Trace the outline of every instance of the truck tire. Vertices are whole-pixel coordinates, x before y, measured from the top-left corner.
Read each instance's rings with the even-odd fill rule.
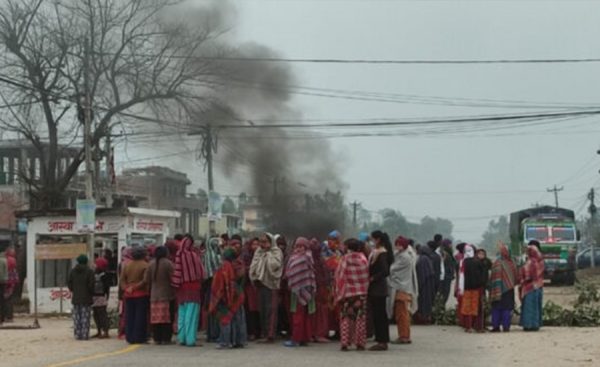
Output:
[[[569,271],[566,275],[565,283],[569,286],[573,286],[575,283],[575,272],[573,271]]]

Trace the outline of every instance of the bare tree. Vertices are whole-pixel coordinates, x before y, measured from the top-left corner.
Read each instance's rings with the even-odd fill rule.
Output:
[[[210,103],[206,91],[210,91],[214,81],[215,67],[209,59],[202,60],[195,57],[218,49],[215,39],[220,35],[219,29],[211,29],[210,21],[192,28],[171,15],[180,1],[166,0],[5,0],[0,8],[0,44],[4,48],[0,63],[0,126],[3,130],[19,134],[32,143],[42,158],[38,177],[22,177],[32,188],[31,194],[43,208],[56,206],[84,160],[83,147],[66,169],[59,169],[60,142],[72,142],[81,138],[78,118],[78,104],[84,94],[84,76],[87,72],[94,119],[91,138],[92,145],[96,147],[117,123],[132,123],[131,116],[151,114],[158,117],[177,111],[196,111]],[[130,126],[133,130],[145,128],[139,122],[144,120],[139,120]]]

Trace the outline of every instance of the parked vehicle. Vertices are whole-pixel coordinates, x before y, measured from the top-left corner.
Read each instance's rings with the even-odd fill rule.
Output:
[[[545,279],[550,279],[553,283],[560,282],[571,285],[575,282],[576,258],[576,251],[579,240],[579,233],[577,229],[574,212],[571,210],[546,206],[542,206],[518,211],[510,214],[511,254],[522,264],[526,247],[529,241],[534,240],[539,242],[544,261],[545,269],[544,275]]]
[[[582,269],[591,268],[591,248],[586,248],[578,253],[576,257],[577,268]],[[594,257],[595,261],[594,265],[597,267],[600,267],[600,248],[595,246],[594,251]]]

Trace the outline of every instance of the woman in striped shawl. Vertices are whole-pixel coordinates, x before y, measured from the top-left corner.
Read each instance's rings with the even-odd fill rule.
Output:
[[[312,256],[309,250],[310,246],[309,240],[303,237],[299,237],[295,243],[293,252],[287,264],[284,275],[287,280],[288,287],[291,293],[290,311],[292,314],[292,339],[283,344],[288,347],[295,347],[299,345],[306,345],[312,336],[312,320],[310,316],[314,314],[316,309],[315,305],[316,285],[315,273]]]
[[[503,242],[498,243],[498,255],[497,260],[492,264],[490,283],[490,297],[492,309],[492,332],[499,332],[501,324],[504,332],[508,332],[510,328],[512,316],[515,304],[515,297],[514,288],[519,282],[519,274],[515,265],[510,256],[508,248]]]
[[[178,311],[178,333],[177,338],[180,345],[191,346],[195,346],[196,344],[201,298],[201,283],[204,276],[203,268],[198,254],[194,251],[193,246],[194,240],[190,235],[186,235],[183,240],[180,248],[175,257],[175,268],[173,274],[171,283],[176,292],[176,298],[179,306]]]
[[[522,305],[520,325],[524,328],[524,331],[538,331],[542,324],[542,306],[543,296],[544,274],[544,261],[541,253],[536,245],[536,241],[531,241],[527,249],[527,261],[521,269],[520,292],[520,296]]]

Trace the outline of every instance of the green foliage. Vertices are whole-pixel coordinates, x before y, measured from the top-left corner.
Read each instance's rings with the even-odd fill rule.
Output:
[[[233,214],[237,212],[236,206],[234,202],[230,197],[226,197],[223,202],[222,207],[222,213],[225,214]]]
[[[489,253],[494,254],[496,244],[501,241],[506,244],[510,244],[509,227],[509,222],[507,216],[501,216],[496,220],[491,220],[488,225],[488,229],[484,232],[480,246],[486,249]]]
[[[441,296],[437,295],[434,305],[433,312],[433,323],[436,325],[456,325],[456,308],[447,309],[442,301]]]
[[[588,304],[600,302],[600,294],[596,285],[592,283],[577,283],[576,288],[579,292],[579,294],[575,306],[576,307],[579,305],[588,305]]]
[[[549,326],[560,326],[587,327],[600,326],[600,296],[597,285],[590,283],[579,283],[576,287],[579,292],[578,297],[573,309],[566,309],[550,301],[545,304],[543,308],[543,324]]]

